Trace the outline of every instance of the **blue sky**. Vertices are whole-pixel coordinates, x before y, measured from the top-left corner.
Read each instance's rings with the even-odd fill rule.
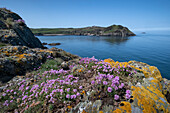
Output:
[[[108,26],[114,24],[120,24],[129,28],[133,30],[159,30],[163,30],[170,29],[170,0],[0,0],[0,7],[5,7],[17,13],[25,20],[27,25],[32,28],[52,28],[79,27],[94,26],[92,25],[101,26]]]

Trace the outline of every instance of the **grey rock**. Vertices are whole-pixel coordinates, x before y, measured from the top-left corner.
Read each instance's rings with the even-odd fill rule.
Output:
[[[22,19],[19,15],[4,8],[0,8],[0,18],[1,16],[0,21],[0,42],[7,43],[14,45],[20,45],[29,47],[34,48],[43,48],[43,46],[38,38],[36,38],[32,32],[26,25],[24,22],[17,22],[18,19],[22,20]]]

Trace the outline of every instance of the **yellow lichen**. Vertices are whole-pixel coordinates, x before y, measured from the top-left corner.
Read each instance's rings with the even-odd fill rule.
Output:
[[[131,104],[128,102],[124,102],[126,101],[120,103],[125,105],[121,106],[120,107],[120,108],[122,112],[131,113]]]
[[[117,109],[112,112],[113,113],[122,113],[120,109]]]

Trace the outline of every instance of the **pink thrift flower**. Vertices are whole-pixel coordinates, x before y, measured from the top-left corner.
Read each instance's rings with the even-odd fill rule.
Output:
[[[92,83],[90,84],[93,84],[94,86],[95,82],[94,80],[90,82]]]
[[[76,92],[78,93],[75,95],[80,96],[80,93]]]
[[[79,89],[82,89],[84,87],[80,86],[79,85]]]
[[[124,83],[121,83],[121,85],[119,85],[119,87],[121,90],[124,86]]]
[[[114,95],[114,99],[117,100],[119,99],[119,95]]]
[[[69,93],[68,95],[67,93],[66,98],[68,98],[69,100],[70,97]]]
[[[67,92],[71,91],[70,90],[70,88],[67,88]]]
[[[77,89],[73,89],[73,92],[77,92]]]
[[[106,85],[108,84],[107,81],[103,81],[103,84]]]
[[[117,81],[119,81],[119,76],[116,76],[114,79]]]
[[[29,88],[29,86],[27,86],[26,89],[27,91]]]
[[[107,92],[112,92],[112,88],[110,87],[109,86],[107,90],[109,91]]]
[[[131,95],[127,94],[125,95],[126,99],[130,99]]]
[[[132,92],[130,90],[126,90],[126,94],[130,94]]]

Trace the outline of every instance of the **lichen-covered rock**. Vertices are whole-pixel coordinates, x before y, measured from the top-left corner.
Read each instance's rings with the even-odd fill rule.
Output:
[[[27,46],[33,48],[43,48],[43,46],[38,38],[36,38],[32,32],[26,25],[24,20],[22,20],[22,19],[19,15],[4,8],[0,8],[0,42],[7,43],[14,45],[18,45]]]
[[[25,46],[7,46],[5,47],[1,47],[0,50],[0,80],[3,81],[4,81],[11,78],[10,76],[23,75],[25,75],[25,73],[34,69],[35,68],[39,67],[41,64],[41,63],[45,62],[47,58],[56,57],[54,58],[59,58],[63,61],[66,61],[71,60],[75,58],[79,58],[78,56],[74,55],[66,56],[70,54],[66,52],[61,49],[54,48],[50,50],[46,49],[35,48],[33,49],[29,48]],[[57,52],[63,55],[56,56],[55,57],[55,52]]]
[[[166,113],[170,112],[170,106],[166,95],[168,91],[169,94],[169,90],[167,84],[170,82],[166,83],[163,80],[162,77],[159,71],[156,67],[148,65],[148,64],[140,62],[134,61],[130,61],[126,64],[129,64],[132,68],[136,69],[144,74],[145,78],[143,79],[143,83],[137,84],[136,85],[136,86],[131,85],[132,93],[133,98],[132,96],[133,103],[125,102],[121,102],[124,104],[120,104],[119,108],[114,111],[114,113],[118,113],[125,112],[130,113],[136,111],[140,113],[158,113],[156,112],[162,113]],[[115,63],[116,62],[110,60],[106,62],[108,62],[112,64],[113,66]],[[166,88],[164,85],[164,91],[163,89],[163,84],[167,85],[166,86]],[[162,92],[165,92],[165,95],[164,93]]]
[[[85,105],[91,106],[83,109],[82,113],[89,113],[94,111],[97,113],[169,113],[170,111],[169,98],[170,98],[169,94],[170,88],[170,80],[164,79],[162,77],[159,71],[155,66],[151,66],[145,63],[135,61],[123,62],[116,62],[111,59],[107,59],[103,61],[110,63],[113,67],[119,66],[117,65],[126,67],[131,66],[132,68],[133,69],[137,71],[135,75],[134,76],[142,77],[143,78],[140,82],[138,79],[137,83],[134,79],[129,85],[131,86],[132,94],[130,101],[122,101],[117,108],[113,108],[113,106],[103,106],[103,110],[101,111],[93,107],[96,104],[90,102]]]

